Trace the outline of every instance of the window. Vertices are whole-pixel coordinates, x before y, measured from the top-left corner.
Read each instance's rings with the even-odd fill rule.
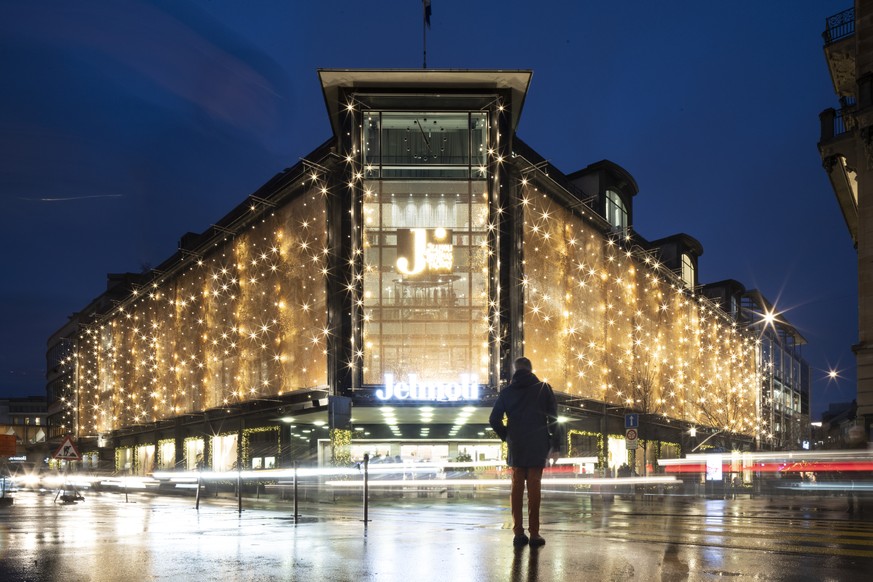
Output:
[[[230,434],[226,435],[212,436],[212,469],[216,471],[228,471],[236,468],[237,458],[237,434]]]
[[[155,461],[155,445],[140,445],[135,448],[136,460],[136,475],[146,475],[151,473],[154,471]]]
[[[487,160],[487,114],[483,112],[386,112],[370,111],[365,115],[363,141],[364,162],[368,177],[396,178],[417,177],[455,178],[484,177]]]
[[[618,193],[611,190],[607,190],[605,196],[605,218],[613,228],[623,231],[627,229],[628,213],[623,201]]]
[[[487,324],[488,317],[487,184],[484,180],[405,180],[370,180],[365,183],[364,218],[364,384],[382,384],[387,373],[404,382],[411,373],[421,380],[457,383],[461,375],[471,375],[482,381],[488,373]]]
[[[175,442],[171,439],[160,441],[158,445],[158,464],[160,469],[165,470],[172,470],[175,466]]]
[[[684,252],[681,256],[681,278],[687,287],[692,288],[695,286],[695,274],[693,261],[690,255]]]
[[[190,438],[185,440],[185,463],[186,469],[190,471],[202,468],[204,461],[203,455],[204,449],[204,440],[200,438]]]

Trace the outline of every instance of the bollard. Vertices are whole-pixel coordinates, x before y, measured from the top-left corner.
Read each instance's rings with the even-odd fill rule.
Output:
[[[364,474],[363,497],[364,514],[363,519],[364,525],[366,529],[369,519],[368,518],[368,472],[369,454],[365,452],[364,457]]]
[[[298,481],[297,477],[298,465],[298,461],[295,460],[293,463],[293,503],[294,519],[295,525],[298,521],[299,516],[298,511]]]
[[[242,510],[242,491],[241,487],[242,483],[241,474],[241,465],[238,465],[237,494],[238,492],[238,513],[241,514]]]
[[[201,474],[199,470],[198,471],[197,486],[196,490],[195,499],[195,510],[199,511],[200,496],[201,484]]]

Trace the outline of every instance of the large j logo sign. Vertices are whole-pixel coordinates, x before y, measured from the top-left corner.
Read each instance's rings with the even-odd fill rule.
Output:
[[[399,273],[408,276],[415,276],[425,272],[438,273],[450,273],[452,269],[452,231],[443,228],[427,229],[417,228],[413,229],[397,229],[397,255],[396,268]]]

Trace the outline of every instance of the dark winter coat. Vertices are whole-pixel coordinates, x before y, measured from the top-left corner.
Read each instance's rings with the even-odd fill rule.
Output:
[[[554,393],[549,384],[540,381],[532,372],[525,370],[516,370],[510,383],[499,394],[490,416],[489,423],[500,438],[508,444],[507,464],[512,467],[546,467],[549,451],[560,451],[560,442],[557,429],[557,406]],[[504,413],[507,418],[507,426],[503,425]]]

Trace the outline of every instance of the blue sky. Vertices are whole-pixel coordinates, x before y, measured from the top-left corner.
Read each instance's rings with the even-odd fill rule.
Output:
[[[47,1],[0,0],[0,69],[5,80],[0,96],[0,204],[7,223],[0,236],[6,262],[0,296],[0,395],[40,394],[43,390],[46,338],[105,288],[106,273],[143,270],[168,258],[185,232],[204,230],[275,174],[292,165],[331,136],[316,72],[318,68],[420,68],[422,64],[422,6],[419,0],[305,2],[220,0],[150,2],[141,0]],[[809,340],[803,352],[813,368],[813,409],[816,416],[830,401],[850,401],[855,395],[855,362],[850,346],[857,341],[857,256],[818,156],[819,112],[836,104],[822,48],[825,18],[852,6],[852,1],[691,2],[685,1],[472,2],[433,0],[432,26],[427,35],[427,68],[533,70],[533,79],[518,129],[519,136],[566,174],[606,158],[629,170],[641,189],[635,200],[635,229],[651,240],[683,231],[702,241],[701,283],[733,278],[762,291]],[[827,379],[828,369],[840,370],[838,380]]]

